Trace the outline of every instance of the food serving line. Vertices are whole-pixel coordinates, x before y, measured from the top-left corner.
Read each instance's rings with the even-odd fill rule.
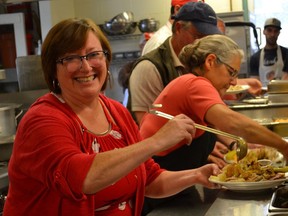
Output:
[[[264,188],[258,184],[255,185],[255,190],[251,190],[251,186],[248,185],[249,190],[245,189],[246,185],[244,183],[244,188],[234,190],[235,188],[208,189],[198,185],[189,189],[187,193],[183,193],[172,200],[163,204],[151,212],[148,216],[173,215],[178,216],[192,215],[215,216],[219,215],[228,216],[239,216],[276,215],[272,212],[269,212],[269,208],[274,211],[279,210],[271,205],[275,192],[284,188],[287,197],[284,197],[288,203],[288,181],[279,182],[275,185],[272,183]],[[256,100],[249,103],[237,101],[233,104],[229,104],[230,108],[247,116],[258,121],[283,137],[288,137],[288,85],[280,83],[280,94],[270,91],[270,98],[266,100],[261,99],[261,103]],[[0,94],[1,101],[8,103],[24,104],[21,108],[25,110],[37,97],[47,92],[47,90],[35,91],[16,93]],[[2,202],[5,198],[9,184],[7,169],[8,161],[6,157],[3,161],[3,155],[0,154],[0,161],[4,162],[3,166],[0,163],[0,208],[3,203]],[[10,154],[13,146],[13,142],[7,142],[2,139],[1,150],[9,146]],[[239,141],[239,137],[233,137],[238,143],[237,148],[242,149]],[[281,208],[282,211],[287,211],[281,215],[288,215],[288,209]],[[283,120],[287,119],[287,122],[283,121],[279,122],[279,119]],[[218,130],[210,132],[218,133]],[[242,188],[243,184],[237,185]],[[287,188],[283,186],[287,183]],[[208,129],[205,127],[200,129]],[[229,134],[224,134],[229,136]],[[0,214],[1,216],[1,207]]]

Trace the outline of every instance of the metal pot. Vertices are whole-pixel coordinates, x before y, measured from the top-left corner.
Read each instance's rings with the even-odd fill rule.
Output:
[[[104,32],[108,35],[118,35],[133,34],[135,31],[137,26],[137,22],[133,22],[119,21],[108,21],[110,22],[105,22],[105,24],[101,25],[100,24],[100,28],[104,30]]]
[[[160,24],[159,21],[158,21],[153,18],[148,18],[150,19],[143,19],[139,21],[138,26],[139,29],[142,33],[149,32],[147,33],[154,32],[157,30],[158,30]]]
[[[0,107],[0,141],[12,136],[15,135],[16,131],[17,123],[17,119],[23,112],[23,110],[20,110],[18,114],[16,116],[16,111],[15,109],[20,107],[22,105],[16,104],[11,104],[13,103],[7,104],[2,104],[1,102]]]

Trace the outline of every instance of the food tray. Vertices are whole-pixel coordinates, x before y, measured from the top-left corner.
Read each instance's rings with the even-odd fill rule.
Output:
[[[268,87],[268,94],[273,93],[288,93],[288,81],[286,80],[271,80],[273,81],[269,82]]]
[[[277,212],[288,213],[288,186],[286,185],[282,187],[280,187],[273,193],[272,198],[269,204],[269,209],[268,207],[269,212]]]
[[[254,98],[252,99],[247,99],[241,100],[245,103],[252,104],[267,104],[268,103],[268,99],[266,98]]]
[[[288,93],[277,94],[273,94],[269,93],[268,96],[268,101],[270,104],[279,103],[288,103]]]

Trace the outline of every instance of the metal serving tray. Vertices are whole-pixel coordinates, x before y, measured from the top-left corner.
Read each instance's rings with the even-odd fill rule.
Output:
[[[273,193],[272,198],[269,204],[269,209],[268,207],[269,212],[276,212],[287,213],[284,215],[288,215],[288,185],[284,185],[286,186],[280,187]]]
[[[273,94],[269,93],[268,95],[268,99],[269,103],[288,103],[288,93],[276,94],[277,93]]]

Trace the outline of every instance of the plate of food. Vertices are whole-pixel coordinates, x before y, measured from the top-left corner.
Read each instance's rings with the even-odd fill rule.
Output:
[[[238,192],[238,191],[243,192],[251,192],[260,191],[276,187],[280,185],[286,181],[286,178],[282,178],[273,180],[260,181],[256,182],[226,182],[220,181],[216,178],[213,176],[212,175],[209,179],[209,181],[220,185],[227,189]]]
[[[233,86],[230,86],[228,90],[227,89],[226,94],[236,94],[241,93],[246,91],[251,87],[248,85],[237,85]]]
[[[284,172],[288,169],[274,167],[273,165],[267,164],[264,165],[259,162],[257,153],[253,151],[249,151],[246,157],[241,160],[237,163],[228,164],[223,168],[221,173],[216,176],[210,176],[209,180],[212,182],[220,185],[227,189],[234,191],[250,192],[273,188],[284,183],[287,179],[286,173]]]

